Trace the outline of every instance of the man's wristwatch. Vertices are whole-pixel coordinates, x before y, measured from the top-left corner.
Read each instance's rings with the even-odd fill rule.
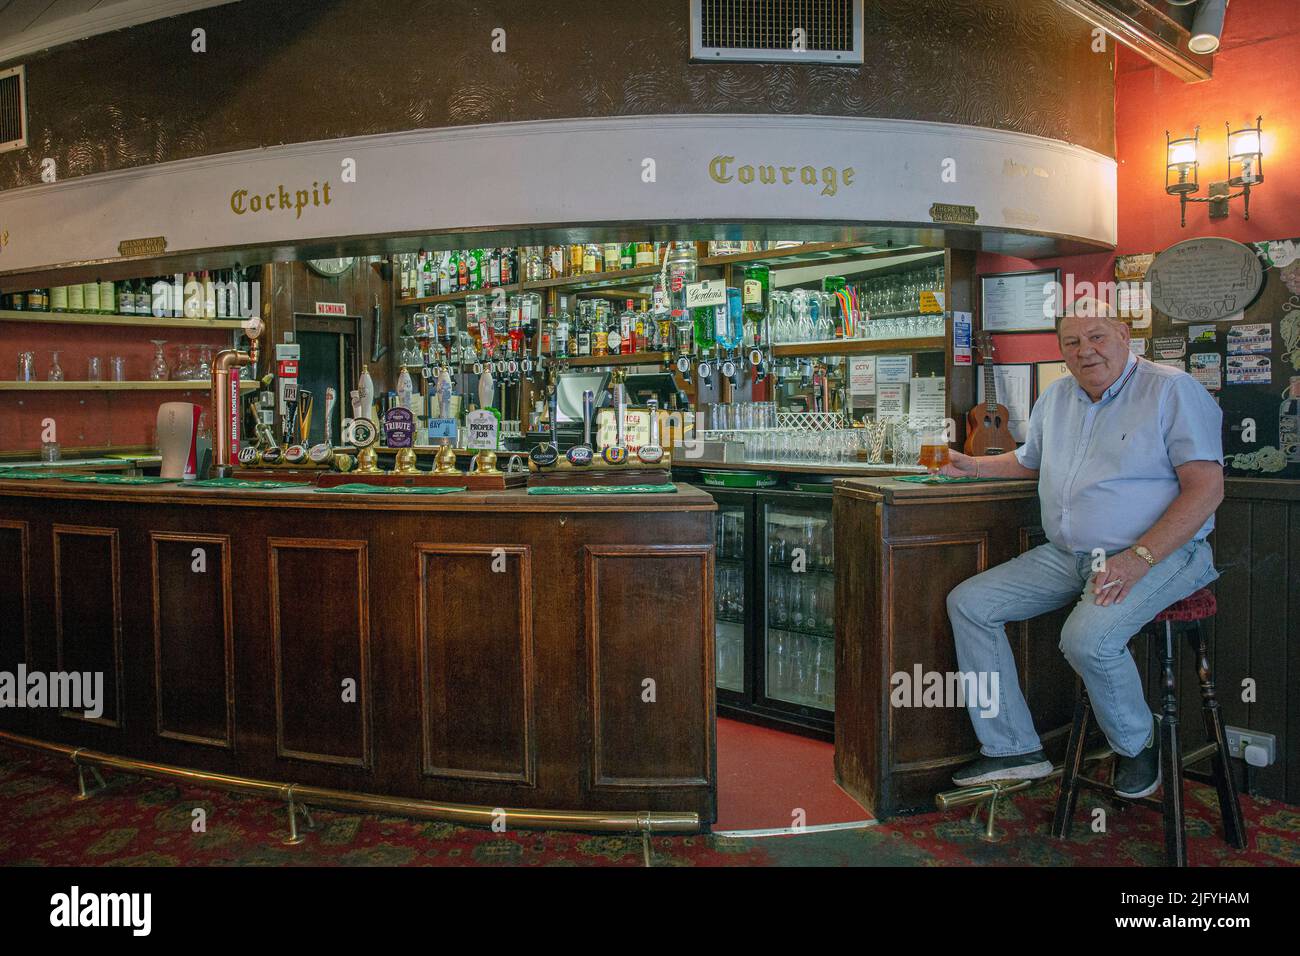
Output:
[[[1145,547],[1141,545],[1135,545],[1130,548],[1151,567],[1155,566],[1157,562],[1151,552]]]

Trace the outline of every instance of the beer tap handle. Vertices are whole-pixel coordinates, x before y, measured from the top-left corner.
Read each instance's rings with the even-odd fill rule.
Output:
[[[588,448],[592,448],[591,428],[594,409],[594,392],[590,390],[584,390],[583,395],[584,437],[584,443]]]

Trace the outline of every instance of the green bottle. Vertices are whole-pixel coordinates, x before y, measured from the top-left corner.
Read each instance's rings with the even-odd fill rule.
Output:
[[[742,285],[742,317],[745,328],[745,340],[756,345],[761,342],[761,332],[762,324],[767,315],[770,299],[770,270],[766,265],[755,264],[746,268]]]

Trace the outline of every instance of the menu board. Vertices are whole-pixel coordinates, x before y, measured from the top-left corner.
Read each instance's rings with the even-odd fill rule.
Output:
[[[1233,240],[1216,237],[1203,237],[1177,243],[1157,255],[1147,273],[1152,307],[1176,323],[1232,321],[1243,318],[1245,309],[1259,296],[1263,281],[1262,264],[1256,250]]]
[[[981,312],[982,330],[992,332],[1029,331],[1053,330],[1060,307],[1058,296],[1060,272],[1056,269],[1027,272],[981,275]]]

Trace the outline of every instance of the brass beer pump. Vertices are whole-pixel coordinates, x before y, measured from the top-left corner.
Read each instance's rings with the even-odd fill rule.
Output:
[[[238,438],[238,412],[240,405],[237,377],[232,386],[231,369],[246,364],[255,367],[259,355],[257,340],[263,329],[263,324],[259,317],[253,317],[245,324],[245,331],[250,341],[249,351],[226,349],[219,352],[212,364],[211,381],[211,405],[213,412],[213,476],[220,478],[230,477],[233,471],[231,457],[233,444]]]

